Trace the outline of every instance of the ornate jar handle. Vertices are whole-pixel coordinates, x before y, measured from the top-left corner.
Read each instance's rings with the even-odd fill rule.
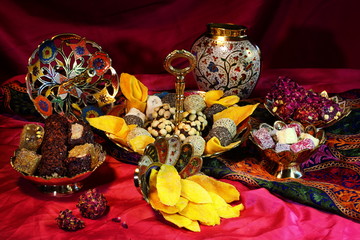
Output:
[[[194,69],[196,60],[194,55],[189,52],[185,50],[174,50],[165,58],[164,65],[165,70],[176,77],[175,87],[176,91],[176,105],[175,121],[177,125],[179,124],[182,119],[183,108],[184,102],[185,77],[185,75],[192,71]],[[186,67],[181,69],[175,68],[172,65],[172,61],[178,58],[184,58],[188,60],[190,65]]]

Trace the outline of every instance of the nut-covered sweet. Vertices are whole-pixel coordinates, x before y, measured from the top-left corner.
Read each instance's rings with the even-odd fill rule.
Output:
[[[147,136],[151,136],[151,135],[146,129],[138,127],[135,128],[131,130],[130,131],[127,135],[126,140],[128,142],[135,137],[143,135]]]
[[[181,122],[180,122],[175,130],[175,135],[176,135],[181,139],[179,140],[184,141],[188,136],[201,135],[201,123],[199,122],[193,121],[183,121]]]
[[[184,143],[188,143],[192,144],[194,152],[194,155],[201,156],[204,152],[206,143],[203,137],[202,137],[198,135],[188,136],[184,141]]]
[[[232,138],[236,135],[237,128],[235,123],[232,119],[228,118],[221,118],[214,122],[213,127],[214,128],[219,127],[223,127],[227,128]]]
[[[41,144],[43,140],[44,134],[44,128],[41,126],[37,124],[26,124],[23,128],[20,138],[20,144],[19,148],[25,148],[32,151],[37,151]]]
[[[187,96],[184,100],[184,108],[186,111],[190,111],[193,110],[197,112],[200,112],[204,110],[206,106],[206,104],[202,96],[195,94]]]
[[[208,141],[213,137],[217,137],[219,139],[220,143],[222,146],[226,146],[232,143],[232,139],[231,135],[229,131],[226,127],[221,126],[217,126],[219,127],[212,128],[209,133],[206,137],[205,140]]]
[[[191,111],[187,111],[183,112],[183,116],[182,121],[185,122],[187,121],[192,122],[197,126],[200,126],[196,129],[199,131],[203,131],[208,124],[208,122],[206,119],[206,118],[205,114],[200,111],[190,110]]]
[[[150,125],[147,129],[150,134],[155,138],[161,136],[169,137],[174,133],[175,125],[169,120],[165,118],[162,118],[158,120],[156,119],[153,120]]]
[[[161,99],[164,104],[166,103],[170,105],[170,107],[175,107],[176,105],[176,93],[167,93],[166,95],[161,98]]]
[[[139,116],[135,115],[126,115],[125,114],[124,119],[127,125],[137,125],[138,127],[142,127],[144,126],[144,122]]]
[[[176,110],[176,108],[174,107],[170,107],[170,105],[166,103],[167,104],[162,104],[161,106],[154,108],[154,112],[152,114],[152,118],[158,120],[162,118],[169,119],[174,119],[175,114]]]
[[[222,111],[226,109],[226,106],[216,103],[209,107],[205,108],[203,112],[205,115],[207,120],[212,123],[213,117],[213,115]]]

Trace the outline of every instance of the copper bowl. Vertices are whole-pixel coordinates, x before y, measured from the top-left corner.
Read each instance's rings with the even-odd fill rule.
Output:
[[[36,185],[41,192],[55,196],[63,196],[74,193],[80,190],[83,186],[82,181],[88,177],[98,168],[103,164],[106,158],[106,152],[102,148],[101,144],[95,144],[96,152],[97,164],[90,170],[76,175],[72,177],[44,177],[33,175],[29,175],[16,168],[14,164],[15,156],[11,157],[10,163],[14,170],[19,173],[20,176]]]
[[[342,100],[341,98],[337,96],[329,97],[328,96],[326,92],[322,92],[321,95],[327,98],[328,98],[338,104],[341,110],[341,115],[337,118],[335,120],[335,118],[329,121],[320,120],[312,122],[301,122],[301,124],[305,126],[312,125],[318,128],[326,128],[331,126],[338,122],[350,114],[351,110],[350,106],[346,105],[346,101]],[[273,101],[267,99],[265,103],[264,104],[265,108],[275,117],[278,119],[287,123],[289,123],[296,120],[291,118],[287,119],[285,119],[280,116],[275,112],[275,114],[272,110],[273,106]]]

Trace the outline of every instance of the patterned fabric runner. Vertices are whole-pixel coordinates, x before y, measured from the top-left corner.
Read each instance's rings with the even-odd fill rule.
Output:
[[[343,95],[352,107],[352,111],[349,116],[340,121],[334,125],[326,129],[327,140],[326,145],[321,146],[317,152],[311,156],[309,160],[300,165],[304,175],[299,179],[288,178],[282,179],[277,178],[269,174],[259,162],[260,157],[250,141],[245,143],[246,147],[236,150],[240,153],[230,152],[220,157],[204,160],[203,172],[213,177],[239,181],[253,188],[263,187],[281,197],[355,220],[360,222],[360,111],[360,96],[359,91],[353,91]],[[260,108],[255,114],[255,122],[270,122],[275,120]],[[241,159],[234,160],[232,156],[243,156]]]

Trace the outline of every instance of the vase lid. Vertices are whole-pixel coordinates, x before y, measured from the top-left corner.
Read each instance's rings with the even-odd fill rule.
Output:
[[[233,24],[231,23],[210,23],[207,25],[208,29],[208,33],[213,36],[219,36],[235,38],[243,38],[247,37],[247,32],[246,34],[247,29],[245,26]]]

